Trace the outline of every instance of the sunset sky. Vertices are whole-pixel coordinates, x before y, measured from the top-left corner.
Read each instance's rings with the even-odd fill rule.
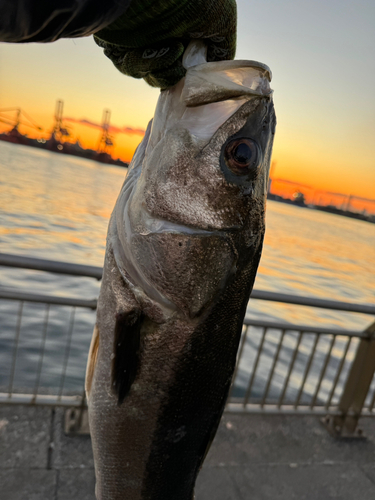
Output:
[[[274,166],[273,177],[290,180],[307,185],[316,196],[317,190],[345,193],[375,199],[375,37],[374,33],[375,3],[371,0],[250,0],[238,0],[239,21],[237,59],[254,59],[268,64],[273,72],[272,86],[278,122],[273,158]],[[140,80],[131,79],[119,73],[93,41],[92,37],[73,40],[63,40],[50,44],[0,44],[0,108],[20,107],[45,129],[44,136],[49,136],[56,99],[64,100],[64,116],[71,119],[65,123],[70,126],[73,139],[79,138],[86,147],[96,148],[100,133],[98,128],[77,123],[82,119],[95,124],[101,123],[103,108],[111,109],[111,124],[126,132],[114,134],[116,146],[113,155],[129,161],[153,113],[159,92]],[[24,127],[20,131],[32,135],[32,129]],[[10,129],[0,123],[0,130]]]

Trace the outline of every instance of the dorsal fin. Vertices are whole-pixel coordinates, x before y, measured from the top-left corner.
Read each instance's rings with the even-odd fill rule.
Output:
[[[129,391],[137,373],[139,362],[140,340],[140,331],[143,318],[142,312],[133,310],[128,313],[117,313],[116,320],[114,342],[114,356],[112,364],[112,387],[118,399],[118,405],[121,405]]]

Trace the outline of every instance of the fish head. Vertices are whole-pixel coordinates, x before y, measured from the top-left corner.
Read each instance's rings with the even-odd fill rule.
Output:
[[[272,146],[276,123],[271,91],[269,87],[270,73],[266,66],[252,61],[225,61],[194,66],[177,86],[161,93],[153,122],[136,153],[115,209],[113,226],[115,257],[120,270],[126,279],[164,309],[191,319],[201,317],[236,274],[249,265],[257,267],[264,234],[265,205]]]
[[[154,220],[164,220],[191,228],[212,231],[219,231],[244,229],[245,221],[251,219],[251,208],[258,203],[264,204],[266,194],[275,121],[273,104],[270,99],[255,97],[243,102],[240,108],[223,124],[207,142],[195,136],[185,129],[178,128],[170,130],[146,158],[142,173],[143,179],[139,182],[134,198],[134,213],[139,215],[144,208]],[[238,105],[237,100],[229,104]],[[225,105],[229,103],[219,103]]]

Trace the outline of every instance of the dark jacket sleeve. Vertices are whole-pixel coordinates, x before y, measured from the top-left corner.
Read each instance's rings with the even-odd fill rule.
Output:
[[[0,41],[7,42],[51,42],[61,38],[81,37],[90,35],[107,26],[125,12],[131,0],[0,0]]]

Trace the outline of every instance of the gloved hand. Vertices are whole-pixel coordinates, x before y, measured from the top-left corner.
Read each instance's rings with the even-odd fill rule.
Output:
[[[118,70],[127,75],[137,78],[144,78],[146,82],[152,86],[164,89],[174,85],[185,75],[185,70],[182,65],[182,55],[190,40],[199,38],[204,40],[208,47],[207,60],[212,61],[233,59],[235,55],[236,43],[236,0],[133,0],[124,14],[107,27],[95,33],[94,37],[97,44],[104,49],[105,55],[110,58]]]

